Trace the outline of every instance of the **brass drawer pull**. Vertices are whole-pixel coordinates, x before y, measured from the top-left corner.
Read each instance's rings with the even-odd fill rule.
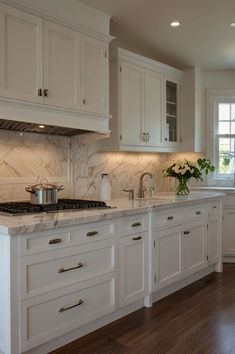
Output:
[[[57,239],[51,239],[49,242],[50,246],[52,244],[58,244],[62,242],[63,241],[59,238],[55,238]]]
[[[174,219],[174,216],[169,216],[168,215],[167,220],[169,220],[169,221]]]
[[[92,232],[88,232],[86,236],[88,237],[97,235],[98,233],[98,231],[90,231]]]
[[[58,309],[60,310],[57,310],[61,313],[66,311],[77,307],[83,304],[84,303],[82,299],[80,299],[77,304],[65,307],[64,306]]]
[[[58,271],[58,273],[62,273],[73,270],[78,269],[83,267],[83,265],[80,261],[77,266],[68,268],[60,268]]]
[[[136,237],[133,237],[132,240],[134,241],[141,240],[143,238],[140,236]]]
[[[143,225],[139,222],[136,222],[132,224],[132,227],[137,227]]]
[[[196,215],[200,215],[201,213],[201,211],[196,211]]]
[[[184,233],[185,235],[190,234],[190,231],[188,230],[186,231],[184,231]]]

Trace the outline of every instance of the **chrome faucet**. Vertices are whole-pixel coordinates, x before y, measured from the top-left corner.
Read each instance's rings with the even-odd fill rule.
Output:
[[[153,178],[153,177],[152,173],[148,172],[143,173],[140,177],[139,184],[139,188],[138,197],[141,198],[145,198],[145,194],[146,188],[145,188],[143,183],[144,177],[147,175],[151,177],[149,178]]]

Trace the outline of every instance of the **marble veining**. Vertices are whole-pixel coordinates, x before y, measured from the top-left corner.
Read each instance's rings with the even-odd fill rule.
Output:
[[[71,138],[59,136],[54,136],[42,134],[22,133],[12,131],[0,130],[0,202],[6,201],[29,200],[29,195],[25,191],[25,187],[29,184],[34,184],[42,177],[46,177],[50,182],[60,184],[65,184],[65,190],[59,194],[63,197],[86,198],[99,199],[99,186],[101,174],[103,172],[109,173],[112,189],[112,199],[126,195],[123,191],[124,188],[134,188],[137,195],[139,184],[139,178],[142,173],[148,171],[152,173],[154,177],[153,180],[148,177],[145,178],[145,185],[147,189],[147,194],[150,187],[154,186],[155,192],[162,191],[169,191],[174,189],[174,183],[168,179],[163,179],[162,171],[166,165],[170,160],[185,157],[185,154],[148,153],[116,153],[112,152],[108,153],[99,152],[99,139],[103,138],[102,135],[94,134],[86,134]],[[196,159],[198,154],[187,154],[191,158]]]
[[[153,210],[164,210],[184,206],[188,206],[203,202],[203,203],[212,201],[215,199],[219,199],[225,195],[223,193],[207,192],[198,192],[193,194],[192,194],[188,200],[178,201],[174,199],[174,194],[170,193],[159,193],[157,198],[164,198],[165,201],[159,203],[156,199],[148,200],[138,200],[130,201],[126,198],[122,198],[114,199],[110,202],[110,206],[116,207],[112,209],[96,210],[88,210],[65,212],[46,213],[30,215],[16,216],[10,216],[0,215],[0,233],[13,236],[30,233],[34,233],[79,225],[81,224],[111,219],[114,218],[131,215],[147,212]]]

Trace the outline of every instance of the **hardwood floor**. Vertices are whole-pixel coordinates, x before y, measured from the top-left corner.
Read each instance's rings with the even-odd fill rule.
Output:
[[[193,353],[202,354],[235,354],[235,264],[224,264],[224,274],[215,273],[155,303],[151,309],[143,308],[82,338],[67,345],[53,352],[53,354],[120,354],[125,353],[146,354],[150,353],[159,354],[189,354]]]

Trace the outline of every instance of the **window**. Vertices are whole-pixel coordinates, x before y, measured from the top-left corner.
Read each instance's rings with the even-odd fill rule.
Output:
[[[228,176],[234,173],[235,161],[234,159],[235,155],[235,103],[221,102],[217,103],[217,116],[216,151],[216,167],[217,175],[223,177],[223,175]]]
[[[208,99],[208,113],[209,117],[208,132],[208,141],[207,155],[213,162],[216,167],[214,175],[209,177],[212,183],[220,184],[220,180],[223,184],[226,180],[228,181],[234,179],[235,165],[235,90],[209,90]]]

